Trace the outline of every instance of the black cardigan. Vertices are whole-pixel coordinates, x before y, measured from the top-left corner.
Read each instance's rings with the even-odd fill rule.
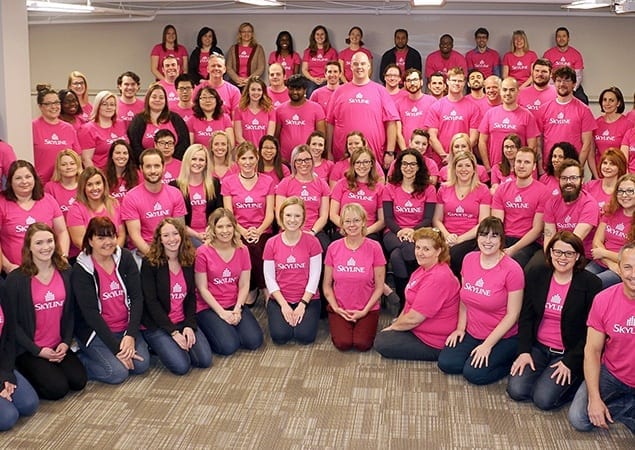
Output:
[[[585,270],[574,272],[562,311],[561,320],[561,334],[565,352],[563,362],[575,375],[581,375],[587,330],[586,322],[594,297],[602,288],[601,280],[595,275]],[[536,337],[543,315],[553,271],[545,265],[540,265],[531,269],[525,275],[526,280],[524,294],[523,304],[519,320],[519,341],[518,354],[531,352],[531,348],[537,341]]]
[[[35,356],[39,355],[41,347],[37,346],[33,340],[36,332],[36,318],[32,299],[31,284],[32,277],[17,269],[9,274],[6,281],[6,291],[7,299],[13,304],[13,308],[16,313],[16,355],[28,352]],[[66,294],[60,327],[62,341],[70,347],[73,334],[74,320],[74,298],[71,283],[71,268],[61,272]]]
[[[79,311],[76,317],[75,333],[77,337],[86,345],[94,332],[115,355],[120,351],[120,341],[111,331],[101,315],[99,307],[98,292],[99,281],[96,273],[87,271],[79,262],[80,258],[86,255],[82,252],[72,270],[72,285]],[[141,285],[138,267],[130,251],[126,249],[117,249],[122,253],[116,268],[125,285],[129,312],[129,320],[126,335],[137,337],[143,308],[143,301]]]
[[[407,46],[408,51],[406,57],[405,65],[405,69],[414,68],[423,73],[421,54],[415,49],[409,46]],[[392,63],[396,63],[396,47],[393,47],[385,52],[382,56],[381,60],[380,65],[379,77],[382,83],[385,83],[384,72],[387,66]]]
[[[210,214],[218,208],[223,206],[223,198],[221,194],[221,188],[219,180],[215,177],[213,177],[213,181],[215,193],[214,199],[208,199],[206,204],[206,208],[205,212],[206,218],[209,218]],[[183,195],[184,201],[186,208],[186,214],[184,218],[185,223],[188,227],[191,225],[192,215],[192,208],[190,200],[187,196]],[[180,190],[177,181],[173,180],[168,184]]]
[[[4,317],[4,322],[2,327],[2,331],[0,335],[0,382],[3,390],[4,388],[4,382],[7,381],[15,385],[17,381],[13,372],[15,368],[15,332],[16,324],[15,315],[12,307],[11,302],[6,301],[6,296],[3,287],[0,287],[0,303]],[[3,282],[0,279],[0,284]]]
[[[186,326],[196,330],[196,322],[195,318],[196,310],[194,266],[183,266],[182,268],[187,288],[186,296],[183,304],[185,320],[180,324],[173,324],[168,316],[170,309],[170,277],[168,265],[153,266],[144,257],[141,269],[141,278],[144,300],[144,307],[143,324],[152,331],[158,327],[170,334],[177,330],[182,331]]]
[[[139,157],[144,149],[142,142],[147,125],[147,123],[142,113],[136,114],[128,127],[127,133],[132,151],[135,164],[140,167]],[[174,158],[181,160],[186,150],[190,144],[190,138],[187,126],[181,117],[177,113],[169,112],[169,119],[176,132],[176,145],[174,154]]]

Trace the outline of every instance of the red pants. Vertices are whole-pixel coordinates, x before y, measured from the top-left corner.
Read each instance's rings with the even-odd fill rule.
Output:
[[[353,348],[362,352],[368,351],[372,348],[377,331],[377,327],[379,318],[379,310],[370,311],[366,316],[356,322],[349,322],[333,311],[329,304],[327,307],[329,324],[333,344],[338,350],[346,351]]]

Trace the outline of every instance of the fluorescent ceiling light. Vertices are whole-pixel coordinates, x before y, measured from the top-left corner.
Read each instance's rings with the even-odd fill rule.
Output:
[[[26,0],[27,11],[38,12],[46,12],[69,13],[91,13],[96,9],[90,5],[90,1],[87,1],[87,5],[79,4],[71,4],[65,3],[44,1]]]
[[[611,6],[613,2],[609,0],[576,0],[569,4],[561,6],[562,8],[571,9],[579,9],[583,10],[592,9],[602,8]]]
[[[446,0],[411,0],[413,6],[440,6],[444,4]]]
[[[238,2],[243,3],[259,6],[283,6],[283,3],[279,1],[275,0],[237,0]]]

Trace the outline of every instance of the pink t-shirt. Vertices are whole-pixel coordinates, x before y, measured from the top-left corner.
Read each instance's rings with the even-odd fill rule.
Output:
[[[191,220],[190,227],[197,232],[201,233],[205,231],[207,226],[206,206],[207,205],[205,189],[203,183],[196,185],[189,185],[188,191],[192,214],[191,215]]]
[[[176,87],[173,82],[171,83],[164,79],[158,82],[165,90],[167,95],[166,100],[167,100],[168,108],[171,110],[178,105],[179,100],[177,91]]]
[[[203,82],[194,89],[193,98],[195,98],[200,89],[207,86],[214,88],[222,99],[223,103],[222,107],[224,113],[230,116],[234,110],[238,107],[240,101],[241,93],[239,89],[234,85],[223,80],[220,86],[216,87],[208,83]]]
[[[126,293],[118,276],[116,267],[110,274],[103,269],[93,258],[93,262],[99,282],[99,301],[102,317],[105,322],[111,331],[115,333],[123,332],[127,329],[129,318],[129,313],[127,305]]]
[[[170,106],[170,110],[180,116],[186,124],[190,121],[193,116],[193,109],[192,107],[184,108],[181,107],[178,102],[174,105]]]
[[[275,188],[275,194],[287,198],[293,196],[301,197],[304,202],[306,211],[306,218],[302,229],[309,232],[319,217],[320,208],[323,200],[325,197],[328,203],[330,190],[328,185],[325,180],[315,177],[309,182],[300,181],[295,177],[285,177]]]
[[[477,130],[480,122],[480,111],[477,105],[466,97],[456,102],[451,101],[448,97],[443,97],[431,106],[428,113],[424,119],[424,127],[437,129],[439,141],[444,149],[447,153],[453,136],[458,133],[464,133],[469,134],[471,130]],[[438,163],[441,162],[437,153],[430,146],[426,154]]]
[[[50,124],[41,117],[32,121],[33,148],[34,166],[43,183],[47,182],[51,179],[54,169],[57,155],[61,150],[68,149],[75,150],[79,155],[81,152],[81,147],[79,143],[75,129],[68,123],[60,121],[56,124]]]
[[[619,119],[611,123],[607,123],[604,116],[600,115],[596,120],[597,127],[594,131],[593,134],[596,150],[595,155],[598,171],[601,157],[610,147],[619,149],[622,142],[626,134],[633,128],[633,124],[623,116],[620,116]]]
[[[323,109],[316,103],[310,101],[306,101],[300,106],[294,106],[289,101],[279,106],[275,112],[275,120],[280,129],[280,150],[283,161],[290,161],[292,151],[297,145],[304,144],[307,140],[310,134],[317,129],[318,122],[324,121],[325,117]]]
[[[0,197],[0,235],[0,246],[5,258],[14,264],[21,264],[22,260],[22,256],[21,252],[26,231],[31,224],[37,222],[42,222],[53,228],[53,221],[58,217],[63,217],[62,212],[56,200],[50,195],[45,193],[43,198],[34,202],[33,206],[28,210],[23,209],[17,202],[7,200],[4,196]]]
[[[258,146],[261,138],[267,134],[267,130],[270,122],[275,122],[276,118],[276,113],[274,109],[268,112],[262,109],[255,114],[248,108],[243,109],[239,108],[236,108],[233,113],[233,118],[235,122],[240,121],[241,130],[244,139]]]
[[[490,180],[489,174],[483,165],[477,164],[476,171],[480,182],[484,184],[488,183]],[[446,165],[440,168],[438,174],[439,178],[439,182],[443,183],[448,181],[449,177],[449,167]]]
[[[262,170],[261,174],[269,177],[273,180],[273,184],[274,188],[285,178],[290,177],[291,173],[290,169],[286,165],[282,164],[281,168],[282,168],[283,178],[278,177],[278,176],[274,169],[268,170]],[[236,174],[239,172],[237,165],[231,169],[234,169]]]
[[[97,217],[109,217],[117,229],[121,226],[122,222],[120,212],[119,202],[115,200],[113,206],[113,213],[109,214],[108,210],[105,207],[98,211],[94,211],[90,209],[84,204],[80,202],[74,202],[69,209],[66,219],[67,227],[80,226],[86,227],[92,218]]]
[[[601,216],[601,222],[606,224],[604,231],[604,245],[607,250],[617,252],[621,249],[624,244],[628,242],[628,237],[632,224],[633,217],[625,215],[624,211],[621,207],[614,214]],[[594,260],[598,263],[601,263],[601,260]]]
[[[200,119],[196,117],[192,117],[186,124],[190,133],[194,135],[193,143],[200,144],[208,147],[213,133],[215,131],[225,131],[232,126],[231,120],[228,114],[223,114],[220,119],[211,119],[213,120]]]
[[[325,68],[327,63],[332,60],[337,61],[338,59],[338,53],[334,48],[330,48],[326,52],[322,49],[318,48],[316,53],[313,57],[308,48],[303,52],[302,62],[308,62],[308,70],[310,75],[315,78],[323,78],[325,73]]]
[[[350,158],[346,158],[346,159],[335,162],[330,172],[329,177],[329,183],[335,183],[340,180],[344,178],[346,172],[350,167]],[[375,165],[377,173],[380,175],[383,173],[383,169],[377,160]]]
[[[275,269],[275,279],[284,298],[290,303],[298,303],[306,290],[309,279],[310,271],[310,259],[315,256],[320,255],[322,251],[320,244],[317,238],[307,233],[302,233],[299,241],[293,247],[285,244],[280,234],[269,239],[265,245],[263,256],[263,260],[268,261],[273,261]],[[313,298],[319,298],[319,292],[316,292]]]
[[[162,129],[170,130],[175,137],[175,141],[178,146],[178,136],[174,127],[171,121],[168,122],[155,125],[152,123],[146,123],[146,128],[142,140],[142,144],[143,148],[154,148],[155,146],[154,137],[157,132]]]
[[[401,73],[404,74],[408,67],[406,67],[406,62],[408,51],[408,47],[405,48],[400,50],[395,47],[394,51],[395,57],[395,63],[399,68]]]
[[[182,164],[181,161],[173,157],[172,160],[165,164],[165,168],[162,180],[163,184],[168,184],[173,181],[179,176]]]
[[[295,68],[300,66],[302,62],[300,56],[297,52],[284,56],[281,54],[276,55],[276,51],[272,51],[269,56],[268,61],[269,65],[276,63],[278,63],[282,65],[284,72],[284,78],[285,80],[295,73]]]
[[[591,132],[597,128],[595,120],[589,107],[576,98],[574,96],[568,103],[562,104],[555,100],[548,103],[540,110],[541,119],[538,120],[538,126],[542,129],[543,137],[543,165],[546,165],[550,151],[554,144],[561,142],[568,142],[572,144],[579,153],[582,147],[582,134],[586,132]]]
[[[509,182],[501,184],[493,195],[491,206],[492,210],[501,210],[504,214],[504,227],[506,236],[519,238],[524,236],[532,227],[535,214],[540,213],[544,213],[544,206],[549,196],[547,189],[543,184],[534,179],[530,185],[521,188],[517,186],[516,182]]]
[[[334,295],[338,305],[347,310],[361,310],[365,308],[375,288],[375,281],[374,268],[386,265],[386,261],[379,243],[370,239],[365,238],[361,246],[354,251],[347,248],[345,239],[336,240],[328,247],[325,259],[325,265],[332,267],[333,285]],[[372,308],[373,311],[378,310],[380,305],[378,301]]]
[[[631,109],[630,111],[624,113],[624,115],[631,123],[635,125],[635,109]]]
[[[549,102],[556,99],[557,93],[553,85],[549,85],[543,90],[537,90],[533,84],[520,90],[518,97],[518,104],[522,106],[531,112],[538,121],[540,117],[539,112],[542,107]]]
[[[508,296],[510,292],[515,292],[524,288],[524,276],[522,268],[510,257],[505,254],[494,267],[487,269],[481,268],[480,257],[480,252],[476,251],[466,255],[463,264],[461,273],[462,277],[461,300],[466,307],[467,317],[467,323],[466,332],[477,339],[486,339],[492,331],[496,328],[507,312]],[[508,338],[517,334],[518,325],[514,324],[505,334],[502,338]]]
[[[16,156],[12,146],[5,142],[0,140],[0,181],[3,181],[7,174],[8,169],[12,162],[16,161]]]
[[[558,196],[561,194],[560,189],[559,180],[553,176],[552,176],[545,173],[539,177],[539,181],[546,186],[547,192],[554,196]]]
[[[117,184],[113,186],[110,186],[110,195],[119,201],[121,201],[128,191],[129,190],[124,179],[122,178],[118,178]]]
[[[62,342],[61,331],[61,323],[66,295],[65,286],[61,275],[56,269],[52,278],[48,284],[44,284],[36,277],[31,277],[31,294],[35,315],[35,330],[33,341],[38,347],[45,347],[54,349]]]
[[[480,184],[464,198],[460,200],[456,194],[455,186],[449,186],[444,184],[439,187],[437,195],[437,203],[443,204],[443,224],[450,233],[460,235],[466,232],[478,224],[479,220],[480,205],[491,205],[491,195],[486,185]]]
[[[274,184],[272,178],[267,176],[258,176],[256,183],[249,191],[242,184],[238,174],[233,174],[224,178],[221,188],[221,192],[223,196],[230,196],[232,200],[234,214],[238,223],[244,228],[257,227],[261,225],[265,218],[266,210],[267,197],[274,195]],[[270,232],[272,227],[270,227],[264,232]]]
[[[208,67],[209,58],[211,51],[204,51],[199,48],[199,64],[197,69],[198,73],[202,78],[202,80],[207,80],[209,76]]]
[[[593,197],[582,190],[577,200],[567,204],[563,200],[561,195],[551,196],[545,204],[544,223],[555,224],[557,231],[569,231],[573,232],[578,223],[590,224],[594,228],[599,224],[599,209],[596,201]],[[592,229],[584,240],[585,254],[587,258],[592,259],[591,251],[594,232]]]
[[[144,104],[143,100],[139,99],[135,99],[135,102],[131,104],[125,103],[119,99],[118,100],[117,112],[118,116],[118,121],[124,122],[127,126],[132,121],[135,115],[141,113],[144,108]]]
[[[176,56],[179,62],[180,73],[183,73],[183,69],[187,68],[186,59],[188,58],[188,54],[187,50],[184,46],[179,44],[176,49],[168,49],[164,50],[162,44],[156,44],[151,51],[151,56],[158,56],[157,70],[163,75],[163,60],[168,56]]]
[[[120,121],[116,121],[111,127],[103,128],[95,122],[88,122],[81,127],[78,133],[79,142],[82,150],[91,149],[95,149],[92,160],[95,166],[103,170],[106,165],[110,148],[113,142],[117,140],[124,140],[128,142],[127,132],[127,123]]]
[[[631,128],[625,135],[622,141],[621,145],[627,147],[628,157],[628,169],[629,173],[635,173],[635,128]]]
[[[441,72],[447,75],[449,70],[456,67],[461,67],[466,75],[468,73],[467,64],[465,57],[455,50],[452,50],[448,58],[444,58],[439,50],[430,53],[426,58],[425,63],[425,76],[428,81],[434,72]]]
[[[141,229],[141,236],[144,241],[149,243],[152,239],[154,231],[160,222],[167,217],[183,217],[187,214],[182,194],[178,189],[172,186],[163,185],[160,191],[156,193],[148,191],[143,182],[141,184],[131,189],[123,199],[121,207],[121,218],[125,221],[139,220]]]
[[[506,53],[503,58],[503,66],[507,66],[509,69],[508,76],[515,78],[521,86],[525,81],[531,77],[531,70],[532,65],[538,58],[537,54],[530,50],[521,56],[514,55],[511,51]]]
[[[482,53],[476,49],[472,49],[465,54],[465,57],[468,71],[466,74],[473,69],[476,69],[482,73],[484,78],[494,75],[494,68],[500,68],[501,62],[500,56],[498,52],[490,48],[486,48],[486,50]]]
[[[183,321],[185,317],[183,303],[187,293],[187,287],[184,275],[181,268],[176,275],[169,270],[170,282],[170,310],[168,317],[173,324],[178,324]]]
[[[544,53],[543,57],[552,62],[552,70],[554,71],[559,68],[567,65],[575,70],[580,70],[584,68],[583,58],[579,51],[572,47],[568,46],[564,52],[557,47],[552,47]]]
[[[330,89],[329,86],[322,86],[311,93],[310,99],[311,101],[319,104],[323,109],[325,113],[325,115],[328,110],[328,104],[332,96],[336,89]]]
[[[358,182],[357,187],[351,190],[348,185],[348,181],[345,178],[338,181],[334,187],[330,198],[340,204],[340,209],[347,204],[352,203],[357,203],[365,209],[367,216],[367,226],[373,225],[377,220],[377,213],[382,207],[384,186],[380,183],[376,183],[373,189],[369,188],[367,183]]]
[[[361,131],[365,137],[368,145],[374,152],[378,161],[382,161],[386,145],[386,122],[399,120],[399,116],[393,101],[383,86],[371,81],[363,85],[359,86],[350,82],[343,85],[335,91],[329,103],[326,121],[334,126],[332,152],[335,160],[341,160],[345,151],[346,135],[352,130]]]
[[[274,109],[276,109],[285,102],[289,101],[288,89],[285,87],[283,91],[279,92],[274,92],[269,86],[267,89],[267,93],[272,100]]]
[[[344,75],[347,81],[351,81],[353,77],[351,66],[351,61],[354,54],[361,52],[367,55],[369,60],[372,64],[373,57],[371,52],[366,48],[362,47],[357,50],[352,50],[347,47],[339,52],[339,59],[344,63],[343,66]]]
[[[583,189],[594,198],[597,202],[599,209],[601,215],[603,213],[604,207],[610,200],[611,196],[611,192],[607,193],[602,187],[602,179],[597,179],[593,180],[590,180],[583,185]]]
[[[539,137],[540,133],[536,120],[531,112],[522,107],[518,107],[512,111],[505,110],[503,106],[501,105],[496,107],[489,109],[481,121],[479,128],[479,133],[488,135],[488,154],[490,165],[494,165],[500,163],[503,157],[502,152],[503,143],[506,136],[511,133],[515,133],[520,137],[523,146],[527,144],[527,139]]]
[[[401,97],[396,101],[396,105],[402,126],[402,135],[406,143],[410,140],[413,130],[415,129],[424,127],[424,120],[425,116],[431,107],[437,100],[433,97],[429,95],[424,95],[417,100],[413,100],[408,96]]]
[[[561,320],[562,310],[564,306],[571,281],[564,284],[559,284],[554,277],[552,277],[545,305],[544,314],[537,331],[537,339],[541,344],[554,349],[564,349],[564,345],[562,341],[561,326]]]
[[[405,290],[405,300],[404,313],[414,310],[425,317],[423,322],[410,331],[420,340],[433,348],[440,349],[444,348],[446,337],[456,329],[458,319],[460,283],[452,272],[448,264],[439,263],[426,270],[420,267],[415,270],[411,276]]]
[[[246,247],[242,247],[236,248],[234,253],[229,261],[224,261],[214,248],[206,244],[204,244],[197,249],[195,263],[195,273],[205,273],[207,276],[207,283],[209,291],[216,301],[225,309],[233,307],[237,302],[239,280],[243,271],[251,271],[251,266],[249,252]],[[211,308],[202,298],[197,289],[196,293],[197,303],[197,313]]]
[[[395,221],[402,228],[413,228],[420,224],[424,217],[426,204],[433,204],[437,203],[435,188],[429,184],[422,193],[415,195],[404,191],[401,185],[396,185],[389,182],[384,189],[383,194],[383,201],[393,203],[392,209]]]
[[[247,78],[250,74],[249,60],[253,52],[254,48],[250,46],[239,45],[237,49],[238,53],[237,62],[236,72],[239,77]]]
[[[65,219],[67,218],[67,215],[71,207],[75,202],[77,192],[77,188],[69,189],[65,187],[59,182],[49,181],[45,186],[44,191],[56,200],[60,208]]]
[[[602,362],[611,374],[630,387],[635,389],[635,358],[626,356],[632,356],[632,350],[635,345],[635,301],[624,294],[624,288],[622,283],[610,287],[599,293],[593,301],[587,322],[588,326],[607,336],[602,357]]]
[[[334,165],[333,161],[326,159],[322,159],[319,166],[314,165],[313,172],[320,178],[324,180],[329,180],[331,171]]]

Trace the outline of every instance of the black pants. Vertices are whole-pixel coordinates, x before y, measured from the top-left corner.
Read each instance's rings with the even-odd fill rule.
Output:
[[[68,350],[64,359],[58,363],[54,363],[29,353],[23,353],[16,358],[16,367],[31,384],[42,399],[55,400],[62,398],[71,390],[77,391],[81,390],[85,387],[87,380],[87,376],[85,368],[74,352]]]

